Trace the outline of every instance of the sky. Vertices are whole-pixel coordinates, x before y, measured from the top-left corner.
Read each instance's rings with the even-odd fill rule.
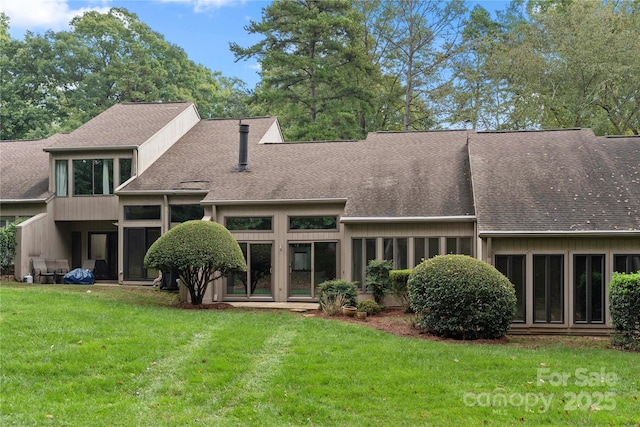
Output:
[[[15,39],[22,39],[27,30],[40,35],[48,30],[59,31],[68,29],[70,20],[75,16],[90,10],[107,11],[112,7],[124,8],[133,13],[154,31],[163,35],[167,41],[181,47],[192,61],[203,65],[213,71],[220,71],[224,77],[236,77],[244,81],[251,90],[259,81],[259,64],[253,59],[236,62],[234,56],[229,49],[229,42],[236,42],[242,47],[248,47],[260,41],[261,35],[249,35],[244,28],[251,20],[260,22],[262,9],[270,4],[271,0],[0,0],[0,8],[10,19],[10,36]],[[493,0],[475,1],[489,10],[497,8],[504,9],[506,1]]]

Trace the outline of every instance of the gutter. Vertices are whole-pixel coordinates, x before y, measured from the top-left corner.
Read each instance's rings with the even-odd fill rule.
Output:
[[[137,150],[139,147],[139,145],[122,145],[120,146],[94,146],[86,147],[88,146],[78,147],[48,147],[43,149],[43,151],[48,152],[77,152],[81,151],[84,152],[107,151],[130,150]]]
[[[324,198],[322,199],[277,199],[255,200],[216,200],[206,199],[200,202],[204,204],[225,205],[247,205],[270,204],[286,204],[309,203],[319,204],[340,203],[347,203],[347,198]]]
[[[503,231],[490,230],[486,231],[479,231],[478,236],[481,237],[574,237],[605,236],[617,235],[626,236],[640,236],[640,230],[596,230],[574,231]]]
[[[139,191],[133,190],[123,190],[115,191],[114,194],[121,196],[140,196],[149,195],[153,196],[164,195],[189,195],[206,194],[211,190],[202,190],[194,189],[190,190],[186,189],[184,190],[143,190]]]
[[[461,216],[428,216],[422,217],[418,216],[400,217],[342,217],[339,222],[346,223],[412,223],[435,222],[476,222],[476,215],[463,215]]]

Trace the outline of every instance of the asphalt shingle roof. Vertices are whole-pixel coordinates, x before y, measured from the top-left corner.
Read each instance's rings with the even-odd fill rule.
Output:
[[[590,129],[518,132],[491,132],[471,134],[469,147],[475,202],[479,231],[516,231],[553,232],[635,230],[640,230],[640,138],[596,138]]]
[[[167,103],[126,103],[116,104],[70,133],[68,138],[54,143],[49,147],[55,149],[80,147],[89,148],[127,146],[138,146],[145,142],[186,109],[191,108],[193,104],[189,102],[169,102]]]
[[[333,199],[348,199],[344,215],[350,217],[393,217],[474,215],[466,143],[467,131],[376,133],[361,141],[319,142],[258,144],[258,140],[276,119],[257,119],[243,119],[243,123],[250,125],[249,140],[249,172],[237,172],[239,136],[237,120],[202,121],[169,149],[167,153],[125,189],[142,191],[187,188],[200,188],[210,190],[204,200],[208,202]]]
[[[48,146],[55,141],[64,138],[65,134],[57,134],[47,139],[30,141],[26,140],[18,141],[0,141],[0,200],[22,200],[45,199],[50,195],[48,191],[49,169],[49,155],[43,151],[44,147]]]

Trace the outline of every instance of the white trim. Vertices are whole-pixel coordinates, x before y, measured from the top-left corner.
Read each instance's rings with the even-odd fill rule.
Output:
[[[154,196],[161,195],[176,195],[203,194],[207,194],[210,190],[119,190],[113,193],[119,196],[139,196],[150,195]]]
[[[91,153],[98,151],[114,151],[133,150],[138,149],[139,145],[122,145],[120,146],[82,146],[60,147],[48,147],[43,149],[43,151],[48,152],[54,153],[65,152],[74,152],[81,151]]]
[[[340,220],[341,223],[410,223],[435,222],[476,222],[476,215],[464,215],[462,216],[428,216],[422,217],[418,216],[400,217],[342,217]]]
[[[577,237],[578,236],[598,236],[619,235],[640,236],[640,230],[595,230],[573,231],[522,231],[524,230],[516,231],[494,231],[490,230],[488,231],[479,231],[478,236],[482,238],[489,237],[542,237],[547,236],[551,237],[556,236],[566,237],[571,236]]]
[[[202,204],[225,205],[245,205],[268,204],[291,204],[314,203],[347,203],[347,198],[323,198],[321,199],[278,199],[256,200],[217,200],[205,199],[201,201]]]

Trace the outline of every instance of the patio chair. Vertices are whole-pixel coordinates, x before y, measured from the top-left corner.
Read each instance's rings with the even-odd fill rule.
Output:
[[[63,279],[65,274],[69,273],[70,269],[68,260],[64,259],[60,260],[55,260],[54,282],[57,283],[63,283]]]
[[[45,284],[50,276],[55,283],[55,275],[54,270],[50,271],[49,272],[48,267],[44,259],[40,258],[32,258],[32,276],[35,283],[37,277],[38,283],[42,283],[42,278],[45,277]]]

